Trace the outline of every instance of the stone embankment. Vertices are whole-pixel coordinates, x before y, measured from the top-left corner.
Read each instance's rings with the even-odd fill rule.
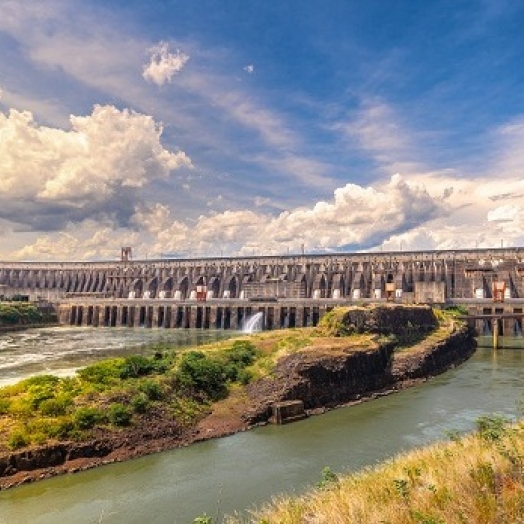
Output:
[[[311,345],[281,358],[270,376],[253,382],[247,386],[241,400],[224,414],[211,413],[194,427],[183,428],[170,418],[152,420],[149,426],[146,421],[140,428],[129,429],[109,438],[102,433],[91,441],[82,443],[68,442],[12,453],[0,458],[0,489],[66,472],[76,471],[234,433],[268,421],[275,403],[301,399],[308,413],[318,413],[334,407],[363,401],[394,392],[441,373],[465,360],[474,352],[476,344],[472,333],[466,325],[449,320],[439,322],[430,307],[398,307],[351,308],[326,318],[320,327],[324,342],[321,346]],[[350,336],[359,333],[374,334],[372,342],[362,343],[362,338]],[[331,338],[332,346],[325,342]]]

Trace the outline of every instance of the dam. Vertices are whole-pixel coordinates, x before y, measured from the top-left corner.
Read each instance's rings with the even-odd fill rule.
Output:
[[[474,322],[480,333],[492,330],[496,321],[500,332],[521,333],[524,301],[524,248],[511,248],[377,252],[179,259],[132,260],[130,248],[122,248],[121,258],[114,261],[86,262],[0,262],[0,296],[48,301],[55,306],[61,323],[68,325],[239,329],[246,318],[255,313],[263,312],[265,329],[316,325],[320,317],[335,306],[373,302],[461,304],[478,317]],[[507,316],[499,322],[501,313]]]

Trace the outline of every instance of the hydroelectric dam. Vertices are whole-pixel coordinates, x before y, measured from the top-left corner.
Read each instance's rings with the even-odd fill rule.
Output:
[[[86,262],[0,262],[0,297],[21,297],[53,303],[62,324],[83,326],[239,329],[246,318],[261,311],[265,329],[316,325],[323,314],[339,305],[388,302],[453,305],[464,305],[475,319],[475,325],[479,333],[494,329],[496,323],[499,334],[520,334],[522,330],[522,315],[524,304],[524,248],[496,248],[435,251],[349,253],[179,259],[131,260],[125,248],[119,261]]]

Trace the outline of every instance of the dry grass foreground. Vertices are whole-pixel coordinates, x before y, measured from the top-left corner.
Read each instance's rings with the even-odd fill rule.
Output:
[[[375,468],[370,468],[340,479],[328,470],[323,472],[324,479],[316,490],[298,498],[280,497],[262,509],[254,511],[248,519],[234,518],[226,519],[229,524],[244,522],[263,524],[346,524],[350,523],[359,524],[514,524],[524,522],[524,423],[510,425],[498,417],[483,417],[477,421],[477,432],[464,438],[453,434],[451,443],[440,443],[401,455]]]

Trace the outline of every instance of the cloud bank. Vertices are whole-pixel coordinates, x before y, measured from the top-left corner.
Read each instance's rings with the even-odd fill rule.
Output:
[[[21,112],[13,109],[7,114],[0,113],[0,217],[16,222],[27,223],[27,206],[31,206],[32,213],[66,214],[61,220],[67,220],[69,211],[77,220],[88,218],[90,212],[105,207],[109,210],[115,199],[128,204],[140,198],[138,191],[154,180],[168,178],[173,171],[182,167],[191,167],[191,161],[184,152],[173,152],[164,148],[161,143],[162,127],[149,116],[125,109],[120,110],[112,106],[95,106],[90,116],[70,116],[71,129],[67,130],[40,126],[27,111]]]

